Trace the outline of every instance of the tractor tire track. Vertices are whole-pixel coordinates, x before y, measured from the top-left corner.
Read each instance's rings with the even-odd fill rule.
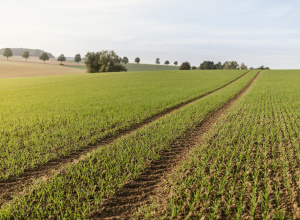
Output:
[[[49,178],[55,174],[53,173],[59,173],[62,171],[62,167],[68,164],[75,164],[79,162],[82,158],[98,148],[108,144],[113,143],[117,139],[125,136],[157,120],[174,111],[184,107],[193,102],[205,97],[226,87],[238,80],[247,74],[249,71],[245,73],[226,84],[214,90],[202,95],[185,102],[179,104],[173,107],[167,109],[157,114],[146,119],[140,123],[131,125],[128,129],[122,130],[117,131],[116,134],[110,135],[99,141],[94,145],[90,145],[66,156],[60,157],[62,158],[53,159],[44,164],[33,169],[27,169],[21,174],[17,177],[12,176],[5,180],[0,180],[0,207],[11,200],[13,199],[13,195],[21,194],[25,192],[28,187],[33,183],[35,179],[41,179],[45,180]]]
[[[91,213],[87,216],[87,219],[131,219],[132,214],[136,211],[137,208],[150,202],[151,196],[155,195],[159,185],[163,182],[164,178],[170,173],[179,165],[181,161],[185,159],[190,151],[209,130],[217,120],[221,116],[246,92],[247,92],[261,72],[259,71],[246,87],[245,87],[237,94],[220,108],[206,117],[196,128],[184,137],[178,140],[178,142],[172,146],[170,151],[165,150],[160,153],[160,160],[152,161],[149,166],[140,176],[124,185],[121,189],[117,190],[114,196],[103,203],[98,210]]]

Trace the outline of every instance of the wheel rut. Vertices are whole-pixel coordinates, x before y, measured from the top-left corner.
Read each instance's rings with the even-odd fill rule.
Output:
[[[114,142],[115,140],[130,134],[155,121],[172,112],[188,105],[189,104],[207,96],[224,88],[228,86],[241,78],[246,75],[249,71],[245,73],[226,84],[212,91],[192,99],[186,102],[177,105],[171,108],[166,109],[162,112],[146,119],[142,123],[134,124],[127,129],[117,131],[115,135],[108,136],[103,139],[99,141],[94,145],[88,146],[70,154],[57,159],[53,159],[44,164],[33,169],[26,169],[22,174],[17,177],[12,176],[5,180],[0,180],[0,207],[12,199],[14,195],[19,195],[25,192],[29,186],[33,183],[35,179],[41,179],[46,180],[52,176],[56,173],[60,173],[62,171],[62,167],[68,164],[76,164],[83,158],[98,148]],[[159,167],[153,167],[153,169],[157,171]],[[180,147],[177,152],[181,152]],[[170,157],[173,158],[172,151]],[[162,174],[164,169],[163,167],[161,172]]]
[[[190,151],[209,130],[216,121],[221,116],[250,88],[260,73],[260,70],[246,87],[245,87],[237,94],[220,108],[206,117],[195,129],[177,141],[176,144],[173,144],[170,151],[166,150],[162,151],[160,155],[160,160],[152,161],[147,169],[140,175],[136,179],[132,180],[126,184],[120,189],[115,192],[114,196],[106,200],[98,209],[98,210],[91,213],[87,216],[87,219],[131,219],[132,215],[137,208],[150,202],[151,196],[155,195],[159,185],[169,173],[173,171],[179,165],[181,161],[185,159]]]

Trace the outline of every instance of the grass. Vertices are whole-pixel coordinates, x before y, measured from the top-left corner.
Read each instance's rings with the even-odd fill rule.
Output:
[[[150,160],[157,160],[161,150],[170,148],[171,144],[191,130],[204,119],[206,115],[214,111],[231,98],[247,85],[257,72],[252,71],[234,83],[212,94],[171,113],[128,136],[120,139],[104,148],[99,148],[77,164],[65,167],[65,171],[61,174],[56,175],[46,182],[37,182],[28,194],[14,199],[13,202],[6,205],[0,210],[0,218],[28,218],[32,219],[39,218],[85,218],[87,214],[96,209],[103,202],[105,198],[112,196],[115,190],[123,186],[125,182],[138,176],[142,171],[146,169]],[[192,80],[187,85],[184,89],[184,91],[191,87]],[[160,96],[156,96],[155,103],[158,101],[157,97],[162,97],[162,91],[159,91]],[[177,78],[176,81],[184,85],[183,81]],[[172,74],[181,74],[181,72],[171,73]],[[161,77],[163,73],[156,73]],[[171,87],[165,89],[169,92]],[[197,83],[199,88],[200,79]],[[184,74],[191,74],[189,71]],[[145,77],[140,80],[145,81]],[[151,92],[155,92],[152,88]],[[172,77],[168,80],[171,81]]]
[[[231,81],[241,75],[244,71],[212,71],[208,72],[204,71],[159,71],[151,72],[83,74],[66,76],[36,77],[25,78],[5,79],[0,80],[1,91],[0,96],[1,103],[0,110],[0,180],[6,179],[10,176],[20,175],[25,169],[40,166],[53,159],[62,157],[87,146],[95,144],[106,137],[117,134],[121,130],[127,129],[134,124],[142,122],[146,119],[167,109],[214,90]]]
[[[168,66],[166,65],[147,64],[138,64],[138,65],[135,63],[128,63],[126,66],[128,71],[156,71],[173,70],[179,70],[179,66],[169,65]]]
[[[165,65],[147,64],[138,64],[138,65],[135,63],[129,63],[125,65],[127,66],[126,67],[128,72],[145,71],[163,71],[170,70],[174,71],[175,70],[179,70],[179,68],[178,66],[170,65]],[[82,69],[86,70],[86,67],[83,65],[69,65],[66,67],[70,67]]]
[[[300,71],[263,71],[249,92],[236,103],[218,122],[199,145],[173,174],[161,188],[160,199],[154,200],[151,205],[143,207],[137,214],[138,218],[195,219],[284,219],[298,219],[300,215],[299,202],[300,193],[299,182],[300,167],[299,116],[300,98],[299,89]]]

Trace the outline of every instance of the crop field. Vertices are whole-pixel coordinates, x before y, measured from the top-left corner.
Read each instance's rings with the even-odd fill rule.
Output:
[[[156,71],[173,70],[179,70],[179,66],[169,65],[165,65],[147,64],[138,64],[138,65],[135,63],[127,63],[126,66],[128,71]]]
[[[129,63],[125,65],[127,66],[126,67],[128,72],[145,71],[163,71],[170,70],[174,71],[175,70],[179,70],[179,66],[169,65],[168,66],[166,65],[146,64],[138,64],[138,65],[135,63]],[[74,64],[76,65],[68,65],[68,67],[70,67],[82,69],[86,70],[86,69],[85,65],[80,65]]]
[[[68,68],[64,66],[39,63],[31,63],[11,61],[6,61],[0,60],[0,79],[3,78],[29,77],[39,76],[62,75],[80,74],[85,73],[85,70],[83,69]]]
[[[0,172],[0,219],[82,219],[87,218],[114,219],[247,219],[300,219],[300,158],[299,143],[300,71],[285,70],[277,71],[223,71],[165,71],[85,74],[4,79],[0,79]]]
[[[190,154],[189,156],[175,172],[171,174],[167,180],[160,188],[159,196],[152,201],[151,205],[145,206],[137,213],[137,217],[150,219],[163,217],[169,219],[179,218],[198,219],[206,218],[213,219],[300,219],[300,158],[299,141],[300,95],[299,91],[300,71],[264,71],[250,91],[243,97],[223,116]]]
[[[1,103],[0,110],[0,180],[6,179],[10,176],[20,175],[26,169],[32,169],[45,163],[50,160],[64,156],[88,146],[96,144],[106,137],[115,135],[160,113],[219,88],[242,75],[246,71],[209,72],[175,72],[159,72],[95,74],[86,74],[67,76],[59,76],[27,78],[1,79],[0,84],[1,89],[0,96]]]
[[[113,195],[114,189],[122,187],[127,181],[137,176],[146,169],[149,161],[158,159],[161,150],[169,148],[171,143],[194,127],[209,114],[225,103],[249,83],[256,73],[252,71],[231,84],[223,88],[170,113],[143,127],[139,130],[117,140],[109,145],[97,149],[78,162],[66,166],[63,170],[63,175],[59,174],[55,175],[45,182],[37,182],[34,186],[21,200],[16,199],[4,206],[1,212],[3,217],[13,216],[15,218],[46,218],[50,216],[57,216],[61,218],[84,218],[108,197]],[[105,75],[99,75],[102,80],[113,78],[112,82],[115,88],[122,88],[121,85],[116,85],[118,81],[122,84],[127,80],[126,90],[133,88],[136,95],[136,89],[142,90],[149,83],[148,76],[157,90],[146,88],[146,91],[156,92],[154,105],[159,101],[158,97],[164,97],[159,106],[165,106],[172,105],[175,100],[179,101],[178,96],[192,98],[190,93],[187,97],[188,91],[194,93],[208,85],[212,86],[216,82],[215,78],[229,77],[226,82],[231,81],[242,73],[241,71],[217,72],[204,73],[200,78],[201,72],[179,72],[145,73],[121,75],[125,73]],[[143,82],[148,82],[137,88],[129,84],[133,83],[131,76],[136,80],[140,79],[139,83],[135,82],[135,86]],[[116,109],[122,109],[118,106],[114,110],[113,115],[124,116],[124,113],[116,113]],[[46,153],[46,145],[40,148],[44,158]],[[164,87],[158,85],[162,82],[162,77],[167,77],[168,81],[164,80]],[[97,126],[101,125],[101,118],[96,118]],[[96,77],[87,84],[91,88],[91,82],[96,82]],[[131,107],[129,112],[134,112],[133,104],[129,103]],[[64,151],[63,144],[56,152]],[[144,101],[149,103],[153,94]],[[62,138],[58,139],[60,143],[68,138]],[[123,96],[122,108],[126,107]],[[75,81],[72,81],[72,88],[76,87]],[[31,149],[28,159],[32,155],[32,151],[37,147]],[[85,82],[80,77],[80,86]],[[225,84],[223,83],[210,89],[211,90]],[[83,123],[82,119],[71,120]],[[152,102],[149,109],[155,109]],[[145,100],[145,92],[140,99]],[[134,103],[139,103],[138,99],[133,99]],[[132,101],[132,95],[126,94]],[[108,80],[101,85],[108,85]],[[129,119],[134,120],[131,115],[125,122]],[[22,147],[22,151],[30,146]],[[119,91],[118,96],[125,92]],[[48,203],[47,208],[41,207]],[[13,160],[20,161],[20,157]],[[70,97],[65,91],[64,95]],[[88,124],[94,123],[92,119]],[[167,95],[162,95],[164,90]],[[54,145],[49,145],[51,150]],[[143,103],[143,109],[147,106]],[[81,131],[85,127],[80,126]],[[38,160],[43,159],[39,155]],[[88,113],[86,108],[83,112]],[[183,90],[180,93],[179,87]],[[107,100],[114,100],[112,97]],[[99,87],[99,82],[95,84]],[[179,82],[181,86],[175,84]],[[67,88],[65,83],[63,88]],[[92,99],[94,104],[96,99]],[[61,116],[63,111],[59,111]]]

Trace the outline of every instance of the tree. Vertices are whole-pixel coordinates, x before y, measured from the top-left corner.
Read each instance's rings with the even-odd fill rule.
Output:
[[[44,61],[44,64],[46,60],[49,60],[49,58],[48,54],[44,52],[39,58],[39,59]]]
[[[62,54],[58,57],[57,61],[58,61],[62,62],[59,64],[61,65],[63,64],[61,63],[66,61],[65,55],[64,57],[64,54]]]
[[[192,70],[196,70],[198,68],[196,66],[192,66]]]
[[[138,57],[136,57],[134,62],[138,63],[137,64],[137,67],[140,62],[140,58]]]
[[[175,60],[174,65],[177,66],[178,64],[177,60],[176,62]]]
[[[237,62],[235,61],[226,61],[224,64],[224,69],[238,69],[239,66]]]
[[[27,60],[29,57],[29,51],[24,51],[23,55],[21,56],[26,59],[26,63],[27,61]]]
[[[99,72],[100,65],[99,64],[100,52],[94,53],[96,52],[88,52],[85,56],[85,63],[87,70],[88,73],[95,73]]]
[[[169,63],[170,65],[170,63],[167,59],[164,64],[168,66]]]
[[[240,66],[241,69],[243,70],[247,70],[248,69],[246,65],[242,62]]]
[[[7,57],[7,61],[8,59],[8,57],[12,57],[13,55],[12,50],[9,48],[5,48],[3,54],[3,56]]]
[[[157,57],[155,62],[157,65],[160,64],[160,59],[158,58]]]
[[[78,63],[79,65],[79,63],[82,59],[81,60],[81,55],[80,54],[76,54],[74,58],[74,61]]]
[[[85,63],[87,68],[87,72],[91,73],[102,72],[114,72],[127,71],[126,67],[121,63],[123,59],[118,56],[114,51],[100,51],[102,52],[93,53],[95,52],[90,53],[90,52],[86,54],[85,59]]]
[[[270,68],[268,67],[264,67],[264,65],[261,66],[256,69],[265,70],[267,70],[265,69],[270,70]]]
[[[191,68],[190,63],[186,61],[187,62],[183,62],[179,68],[179,70],[190,70]]]
[[[126,65],[129,61],[130,60],[126,57],[123,57],[122,61],[125,65],[126,67]]]
[[[203,70],[209,70],[217,68],[216,67],[213,61],[204,61],[204,62],[200,64],[200,69]]]
[[[224,67],[221,62],[219,62],[215,64],[215,69],[223,69]]]

